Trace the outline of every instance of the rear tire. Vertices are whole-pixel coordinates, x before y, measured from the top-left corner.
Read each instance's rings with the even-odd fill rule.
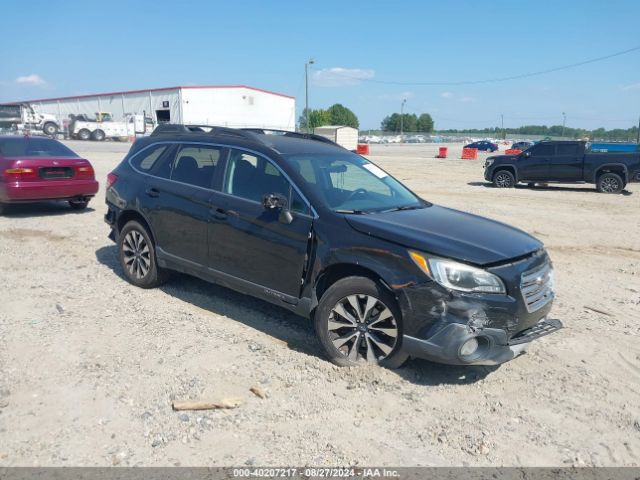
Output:
[[[88,200],[84,201],[81,201],[71,200],[68,202],[70,207],[74,210],[83,210],[87,207],[89,202]]]
[[[158,267],[157,262],[154,243],[147,229],[137,221],[133,220],[126,223],[118,237],[118,247],[120,264],[128,281],[134,285],[144,289],[154,288],[162,284],[168,279],[168,272]]]
[[[89,140],[91,137],[91,133],[89,130],[85,129],[81,129],[77,134],[78,139],[85,141]]]
[[[513,174],[508,170],[498,170],[493,177],[493,185],[497,188],[513,188],[515,185],[515,178]]]
[[[624,189],[625,185],[623,180],[621,176],[617,174],[613,173],[604,173],[598,177],[596,185],[598,192],[603,193],[620,193]]]
[[[92,134],[92,136],[93,140],[98,141],[104,141],[106,136],[104,132],[101,130],[95,130]]]
[[[392,295],[378,283],[368,278],[352,276],[337,281],[326,290],[319,303],[314,316],[314,323],[317,336],[329,360],[339,366],[352,366],[364,364],[377,364],[390,368],[398,368],[404,364],[409,356],[401,351],[402,335],[402,324],[401,313]]]

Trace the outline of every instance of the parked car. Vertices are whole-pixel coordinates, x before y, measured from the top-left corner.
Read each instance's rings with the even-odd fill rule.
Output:
[[[35,202],[46,200],[67,200],[72,209],[79,210],[86,208],[91,198],[97,193],[99,186],[95,179],[94,170],[89,161],[80,157],[70,149],[56,140],[44,137],[4,136],[0,138],[0,214],[7,204]]]
[[[521,141],[519,142],[514,142],[511,147],[512,150],[518,150],[523,151],[534,145],[534,142],[530,141]]]
[[[484,167],[484,178],[500,188],[514,187],[519,181],[532,185],[536,183],[594,183],[598,191],[605,193],[620,193],[628,182],[640,181],[640,152],[615,152],[593,153],[588,150],[585,141],[544,141],[536,144],[518,155],[501,155],[487,158]]]
[[[375,164],[319,136],[289,132],[266,134],[262,131],[212,128],[210,133],[179,125],[162,125],[150,136],[136,141],[124,159],[108,177],[106,221],[111,229],[110,238],[116,242],[121,266],[129,283],[144,288],[156,287],[167,280],[170,271],[183,272],[258,297],[311,319],[328,359],[341,366],[369,362],[397,368],[411,355],[449,364],[498,364],[514,358],[533,340],[561,328],[562,322],[548,318],[554,296],[553,265],[541,242],[522,231],[502,223],[424,201]]]
[[[488,151],[493,152],[498,150],[498,145],[494,143],[484,140],[480,141],[474,142],[464,146],[464,148],[475,148],[481,151]]]

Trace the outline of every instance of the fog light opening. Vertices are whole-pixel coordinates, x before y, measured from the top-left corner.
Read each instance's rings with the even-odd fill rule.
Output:
[[[459,354],[464,357],[468,357],[472,356],[477,352],[480,345],[478,341],[475,337],[468,340],[462,345],[460,349]]]
[[[458,352],[459,357],[466,362],[477,360],[486,356],[490,348],[490,341],[488,337],[484,336],[478,336],[476,337],[472,337],[466,340],[461,346]]]

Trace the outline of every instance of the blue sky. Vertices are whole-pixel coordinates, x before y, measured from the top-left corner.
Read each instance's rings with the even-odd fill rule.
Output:
[[[33,0],[29,2],[4,2],[1,9],[4,41],[0,43],[0,101],[7,101],[164,86],[199,84],[225,85],[244,84],[296,96],[298,111],[304,107],[304,64],[311,56],[317,60],[310,71],[310,107],[317,108],[340,102],[358,114],[362,129],[377,128],[384,116],[400,110],[400,102],[406,98],[405,113],[431,113],[438,128],[474,128],[499,125],[503,113],[506,127],[527,124],[562,124],[562,112],[566,112],[568,126],[591,128],[627,128],[637,123],[640,112],[640,51],[572,69],[517,80],[477,85],[443,86],[389,85],[375,82],[453,82],[488,79],[552,68],[614,53],[640,45],[640,4],[637,0],[581,1],[427,1],[379,2],[324,0],[320,2],[280,1],[81,1],[56,2]]]

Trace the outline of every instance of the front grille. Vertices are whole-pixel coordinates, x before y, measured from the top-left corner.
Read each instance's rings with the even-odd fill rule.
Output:
[[[43,179],[67,179],[73,177],[73,168],[69,167],[43,167],[39,169],[39,176]]]
[[[554,286],[554,278],[553,269],[550,263],[545,263],[543,266],[527,272],[524,272],[521,277],[520,289],[528,312],[535,312],[551,301],[555,297]]]

